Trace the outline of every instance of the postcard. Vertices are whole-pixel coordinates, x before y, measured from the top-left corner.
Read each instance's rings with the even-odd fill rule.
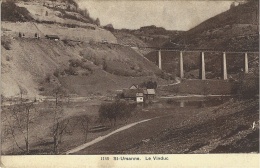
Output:
[[[151,167],[259,167],[259,2],[255,0],[217,0],[213,1],[203,0],[108,0],[2,0],[1,7],[1,161],[1,167]]]

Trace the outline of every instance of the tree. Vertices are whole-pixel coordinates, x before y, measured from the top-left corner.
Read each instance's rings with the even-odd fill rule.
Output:
[[[95,21],[95,24],[98,26],[100,26],[100,21],[98,17]]]
[[[107,119],[109,119],[111,126],[114,125],[115,127],[117,119],[117,118],[124,119],[127,123],[127,120],[130,116],[131,118],[132,111],[136,108],[137,104],[135,103],[131,104],[124,101],[117,100],[112,103],[105,103],[101,104],[99,111],[99,118],[101,122],[103,122]]]
[[[112,24],[107,24],[109,25],[104,26],[104,28],[112,32],[114,31],[114,28]]]
[[[108,67],[107,64],[106,60],[104,58],[103,60],[103,70],[105,70],[106,71]]]
[[[18,104],[16,104],[11,107],[10,111],[10,115],[4,117],[7,124],[5,126],[5,134],[6,136],[11,135],[11,137],[18,148],[23,152],[27,154],[31,153],[30,152],[30,138],[29,134],[30,130],[30,126],[31,124],[37,116],[37,111],[34,105],[34,102],[24,103],[22,101]],[[24,140],[24,145],[22,146],[18,140],[20,136],[22,136]],[[32,113],[32,110],[34,110],[34,113]]]
[[[65,132],[70,120],[62,120],[63,113],[63,109],[62,100],[65,96],[66,94],[66,92],[64,88],[60,86],[58,86],[52,90],[53,95],[55,99],[55,103],[53,107],[53,125],[51,129],[51,133],[53,138],[53,150],[54,154],[58,154],[59,152],[59,146],[62,142],[62,137]]]
[[[149,80],[151,81],[144,82],[139,85],[142,87],[144,87],[148,89],[156,89],[157,87],[157,82],[155,81]]]
[[[86,142],[87,141],[87,137],[89,129],[89,125],[90,119],[88,116],[82,116],[81,119],[80,123],[82,127],[83,133],[84,131],[84,141]]]

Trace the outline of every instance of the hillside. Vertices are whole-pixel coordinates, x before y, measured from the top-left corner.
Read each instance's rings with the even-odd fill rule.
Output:
[[[67,41],[56,41],[45,39],[23,38],[12,38],[9,36],[3,36],[2,41],[2,84],[3,96],[7,97],[19,95],[21,89],[28,97],[34,97],[40,94],[44,95],[48,93],[48,89],[61,84],[67,87],[70,93],[74,93],[79,95],[86,96],[90,94],[90,92],[102,94],[106,94],[109,91],[128,87],[134,82],[141,82],[148,79],[158,73],[160,73],[159,69],[154,65],[145,59],[131,48],[115,45],[96,43],[95,42],[91,43]]]
[[[258,108],[258,100],[247,100],[235,102],[232,100],[219,106],[213,107],[194,109],[193,114],[185,116],[185,120],[181,122],[175,121],[173,124],[174,118],[168,121],[172,126],[170,126],[166,129],[146,138],[149,138],[147,142],[141,141],[137,142],[127,149],[125,149],[124,153],[137,154],[148,154],[152,153],[161,154],[161,153],[168,154],[188,154],[223,153],[259,153],[259,130],[258,126],[252,129],[253,122],[258,122],[257,120],[259,115]]]
[[[258,51],[259,42],[258,39],[258,31],[259,17],[258,10],[259,12],[258,4],[258,0],[252,0],[247,3],[239,5],[235,7],[231,8],[227,11],[222,13],[207,20],[186,32],[182,34],[177,38],[172,40],[164,45],[164,47],[174,47],[171,42],[176,43],[180,45],[185,48],[191,49],[195,48],[196,49],[200,48],[204,49],[229,50],[233,51],[236,50],[242,51],[245,50]]]
[[[258,51],[259,47],[258,23],[258,1],[252,0],[247,3],[239,5],[230,9],[227,11],[211,18],[207,20],[186,32],[184,32],[178,36],[170,40],[162,46],[182,50],[196,50],[203,49],[221,51]],[[211,52],[213,53],[206,53],[205,58],[207,75],[207,78],[216,78],[221,77],[221,52],[217,53]],[[184,52],[184,62],[185,78],[198,78],[198,75],[193,75],[195,71],[197,71],[200,66],[199,61],[199,52],[192,53]],[[162,64],[165,71],[178,75],[179,52],[162,52],[163,57]],[[227,66],[229,74],[237,74],[242,67],[243,69],[243,54],[237,53],[227,55],[227,62],[233,62]],[[253,69],[258,67],[258,54],[249,54],[249,68]],[[152,52],[146,55],[146,57],[157,64],[157,53]],[[170,66],[169,63],[173,63]]]
[[[21,91],[27,97],[49,96],[53,87],[61,86],[65,87],[68,93],[82,96],[86,96],[114,94],[115,90],[119,90],[128,87],[134,83],[140,83],[151,79],[152,78],[159,82],[165,82],[157,77],[161,72],[158,67],[143,57],[143,53],[138,50],[131,49],[127,43],[123,45],[118,45],[117,42],[123,43],[119,37],[115,37],[111,32],[99,26],[90,16],[87,10],[80,9],[76,2],[72,0],[63,1],[59,0],[53,1],[40,1],[33,0],[29,1],[7,1],[2,3],[1,47],[2,51],[2,95],[7,98],[19,95]],[[50,40],[44,37],[47,35],[55,35],[59,37],[59,41]],[[146,45],[140,39],[139,41],[141,45]],[[40,39],[35,38],[36,32]],[[139,40],[133,36],[135,42]],[[23,34],[23,38],[18,36]],[[102,43],[105,39],[106,43]]]
[[[95,19],[91,18],[87,10],[88,9],[80,9],[77,3],[73,0],[64,0],[42,1],[33,0],[27,1],[10,1],[8,0],[2,3],[1,18],[2,21],[21,22],[29,21],[49,23],[50,24],[56,23],[73,25],[80,26],[84,26],[84,23],[96,24]]]
[[[178,31],[166,30],[165,28],[161,27],[157,27],[153,25],[149,26],[145,26],[135,30],[122,29],[118,30],[114,30],[113,33],[123,44],[146,47],[147,46],[154,47],[158,47],[162,45],[170,39],[175,37],[182,33],[182,31]],[[129,38],[133,40],[130,41],[128,40]]]

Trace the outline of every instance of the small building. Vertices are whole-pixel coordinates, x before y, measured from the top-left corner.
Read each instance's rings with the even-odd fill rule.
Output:
[[[46,35],[45,37],[48,39],[57,41],[60,40],[60,37],[56,35]]]
[[[123,92],[123,98],[127,100],[133,100],[137,102],[137,103],[141,103],[145,100],[144,99],[143,89],[124,89]]]
[[[147,100],[153,100],[155,98],[156,92],[155,94],[155,89],[153,89],[139,88],[139,86],[134,84],[132,86],[127,89],[124,89],[122,94],[121,98],[123,98],[127,100],[132,100],[137,102],[138,103],[142,103],[146,101]]]
[[[145,89],[144,92],[144,96],[146,100],[150,100],[154,99],[156,94],[155,89]]]
[[[136,102],[139,103],[143,103],[144,101],[144,94],[139,92],[137,93],[136,94]]]

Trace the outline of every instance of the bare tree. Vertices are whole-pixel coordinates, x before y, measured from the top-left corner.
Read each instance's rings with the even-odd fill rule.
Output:
[[[81,117],[81,123],[82,129],[84,133],[84,141],[86,142],[87,141],[87,137],[89,129],[89,124],[90,120],[89,117],[85,116]]]
[[[37,112],[33,102],[27,103],[22,103],[22,102],[19,104],[13,105],[10,110],[10,114],[7,115],[9,116],[5,116],[5,123],[6,121],[5,130],[5,134],[7,135],[11,135],[11,137],[16,145],[21,151],[26,153],[27,154],[31,153],[30,152],[30,134],[29,136],[30,130],[30,126],[31,124],[34,120],[37,115]],[[23,146],[19,140],[20,135],[24,139],[24,143]],[[31,112],[34,111],[34,113]]]
[[[59,152],[59,146],[62,142],[62,137],[63,135],[66,131],[66,129],[69,123],[69,120],[64,121],[62,120],[63,112],[63,107],[62,100],[65,96],[66,95],[66,91],[61,87],[60,86],[55,88],[52,90],[55,99],[55,103],[53,109],[53,125],[51,130],[53,139],[53,150],[54,154],[58,154]]]

